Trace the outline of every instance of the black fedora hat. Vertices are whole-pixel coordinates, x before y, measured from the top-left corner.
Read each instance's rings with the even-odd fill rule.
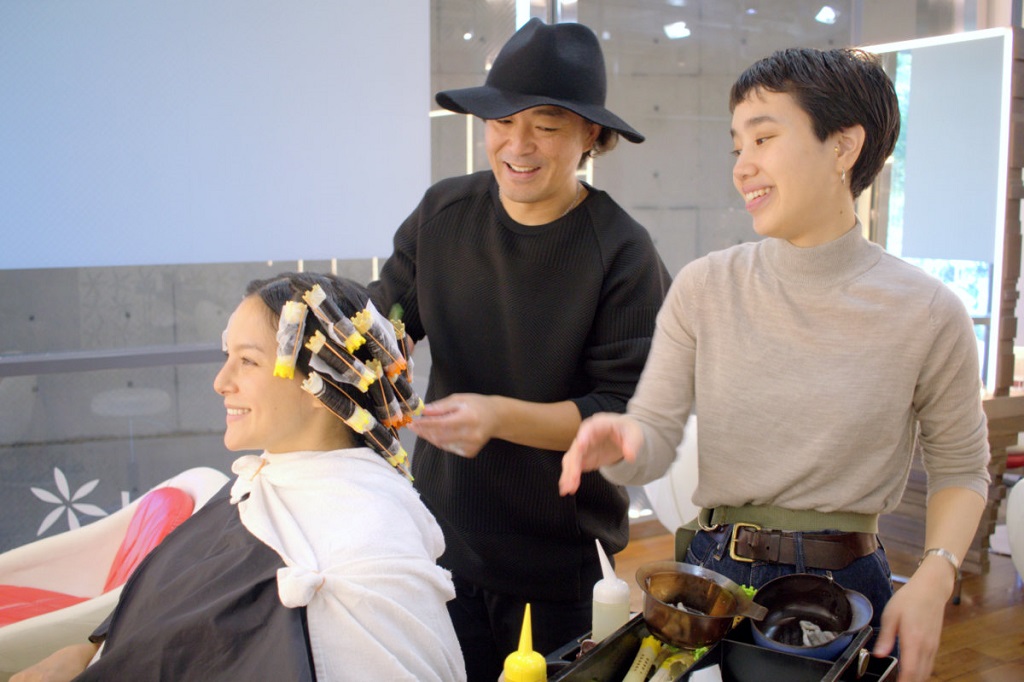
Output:
[[[483,86],[443,91],[436,94],[436,102],[445,109],[486,119],[502,118],[536,106],[553,105],[565,108],[590,121],[618,132],[630,142],[640,143],[645,137],[605,108],[607,88],[604,58],[596,35],[588,27],[575,23],[544,24],[540,19],[533,18],[517,31],[502,48],[494,62]]]

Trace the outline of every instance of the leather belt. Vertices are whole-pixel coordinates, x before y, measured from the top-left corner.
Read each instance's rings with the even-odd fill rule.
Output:
[[[762,529],[754,524],[736,523],[712,533],[720,540],[725,533],[729,535],[729,553],[731,558],[740,562],[750,563],[756,561],[786,564],[796,564],[797,546],[796,533],[776,530]],[[846,567],[855,560],[873,553],[879,546],[876,534],[857,532],[829,534],[800,532],[805,567],[827,570],[839,570]]]

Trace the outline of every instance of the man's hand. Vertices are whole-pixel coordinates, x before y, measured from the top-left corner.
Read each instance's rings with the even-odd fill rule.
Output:
[[[415,419],[408,427],[412,432],[441,449],[468,458],[474,458],[495,434],[497,420],[491,397],[477,394],[465,394],[454,394],[426,405],[421,416]]]

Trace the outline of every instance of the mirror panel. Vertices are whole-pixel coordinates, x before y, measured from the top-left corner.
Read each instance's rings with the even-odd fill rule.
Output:
[[[1007,189],[1009,163],[1013,58],[1013,30],[1006,27],[864,48],[879,55],[894,82],[900,102],[902,125],[897,147],[869,194],[871,237],[891,252],[941,279],[961,297],[975,321],[984,387],[991,396],[1004,388],[1000,368],[1008,362],[1012,381],[1012,346],[1015,324],[1004,330],[1006,297],[1012,294],[1008,315],[1012,323],[1019,263],[1019,249],[1015,250],[1015,264],[1007,270],[1004,257],[1008,218],[1012,219],[1019,242],[1019,215],[1008,216]],[[1009,360],[1001,359],[1001,342],[1009,332]]]

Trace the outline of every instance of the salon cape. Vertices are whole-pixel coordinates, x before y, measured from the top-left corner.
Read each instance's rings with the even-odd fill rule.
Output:
[[[236,459],[231,468],[238,477],[230,492],[245,529],[279,554],[285,566],[277,571],[278,596],[285,607],[306,607],[311,651],[318,680],[465,680],[465,671],[461,653],[445,604],[455,596],[450,574],[434,562],[444,549],[442,532],[410,483],[371,449],[361,448],[337,451],[250,455]]]

